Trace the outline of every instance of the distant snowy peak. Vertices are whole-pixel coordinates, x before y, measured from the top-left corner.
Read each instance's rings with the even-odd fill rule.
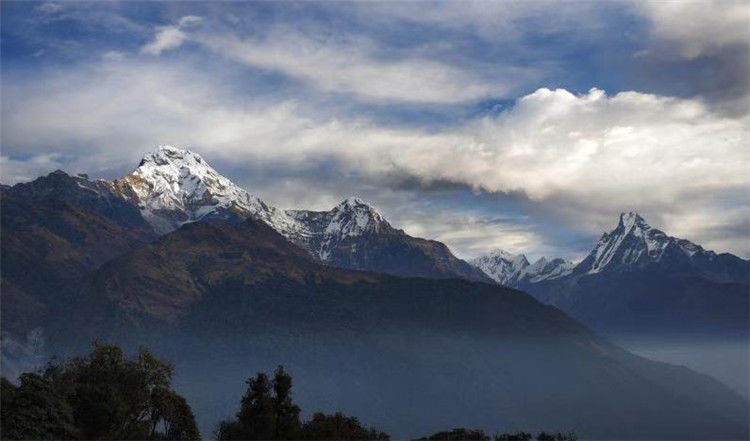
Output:
[[[192,222],[213,216],[225,218],[235,217],[241,219],[251,216],[258,218],[282,229],[290,224],[281,212],[265,204],[262,200],[239,187],[230,180],[217,172],[199,155],[191,151],[163,145],[152,152],[145,155],[136,169],[125,177],[111,183],[112,188],[139,206],[143,215],[156,231],[163,234],[173,230],[185,223]]]
[[[376,233],[391,227],[384,218],[375,208],[359,199],[354,197],[349,197],[336,206],[331,212],[330,222],[326,227],[325,234],[330,234],[342,236],[357,236],[362,234],[371,232]]]
[[[554,258],[550,259],[543,257],[525,268],[521,279],[526,280],[531,283],[536,283],[545,280],[550,280],[562,277],[571,273],[575,266],[574,262],[560,258]]]
[[[540,258],[532,264],[528,260],[525,255],[521,254],[516,255],[503,250],[498,249],[484,256],[474,259],[470,263],[477,267],[494,280],[503,285],[516,287],[525,282],[535,283],[544,280],[559,278],[570,273],[575,266],[572,262],[559,258],[550,259],[545,257]]]
[[[315,255],[325,261],[330,255],[332,248],[349,238],[355,238],[367,234],[387,234],[398,233],[375,208],[358,198],[351,197],[344,200],[329,211],[289,210],[284,213],[300,225],[299,234],[294,240],[308,249]]]
[[[612,268],[612,269],[635,266],[642,266],[649,263],[667,261],[677,264],[689,262],[696,255],[710,259],[716,255],[687,240],[675,238],[667,235],[662,231],[652,227],[637,212],[621,213],[618,225],[613,231],[604,234],[589,255],[581,264],[581,270],[593,274]]]
[[[500,249],[497,249],[486,255],[473,259],[470,263],[479,268],[492,279],[501,284],[508,286],[514,286],[517,280],[519,275],[529,264],[527,258],[522,254],[516,255]]]

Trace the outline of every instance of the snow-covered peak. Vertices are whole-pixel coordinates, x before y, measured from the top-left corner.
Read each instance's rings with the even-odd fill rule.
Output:
[[[345,199],[338,204],[334,209],[350,209],[355,208],[359,206],[365,206],[369,207],[369,205],[361,199],[357,197],[352,196]]]
[[[617,227],[612,231],[603,235],[592,252],[581,264],[583,270],[590,274],[597,273],[609,268],[620,268],[646,264],[650,262],[661,262],[668,254],[671,260],[685,260],[685,256],[689,259],[698,252],[704,252],[701,247],[683,239],[678,239],[667,235],[662,231],[652,227],[637,212],[621,213]]]
[[[530,265],[525,255],[521,254],[516,255],[501,249],[497,249],[485,255],[471,260],[470,263],[477,267],[494,280],[504,285],[513,286],[524,269]]]
[[[488,253],[485,257],[494,259],[505,260],[510,262],[515,259],[524,258],[526,257],[522,254],[516,255],[499,248]]]
[[[188,150],[166,145],[158,145],[155,150],[144,155],[138,167],[163,166],[170,164],[184,165],[194,167],[202,168],[204,167],[213,170],[203,159],[199,154]]]
[[[525,268],[520,276],[520,279],[526,279],[533,284],[544,280],[549,280],[559,278],[571,273],[575,265],[573,262],[560,258],[551,258],[541,257],[540,259]]]
[[[651,229],[647,222],[638,213],[634,212],[629,212],[625,213],[621,213],[619,221],[618,228],[621,227],[624,231],[628,232],[634,229],[638,229],[644,231]]]
[[[360,235],[366,232],[378,232],[384,227],[389,225],[382,215],[373,207],[360,199],[355,197],[350,197],[338,204],[331,212],[331,219],[325,230],[325,234],[329,235],[350,236],[355,236]]]
[[[294,227],[289,219],[280,211],[268,206],[261,200],[238,186],[217,172],[198,154],[188,150],[166,145],[159,145],[156,150],[145,155],[136,169],[122,179],[112,182],[111,186],[139,206],[143,215],[158,233],[165,233],[173,230],[186,223],[203,219],[209,216],[217,216],[225,218],[236,217],[240,219],[252,216],[265,221],[278,230]]]
[[[298,242],[302,244],[314,254],[324,260],[329,258],[331,250],[343,241],[366,234],[375,233],[393,234],[397,232],[377,210],[371,205],[358,198],[351,197],[342,201],[329,211],[288,210],[286,214],[301,226]]]

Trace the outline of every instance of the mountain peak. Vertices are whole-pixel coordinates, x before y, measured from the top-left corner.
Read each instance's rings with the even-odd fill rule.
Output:
[[[370,213],[374,217],[378,220],[383,220],[382,216],[376,208],[372,205],[357,197],[351,197],[347,198],[340,202],[337,206],[332,209],[332,211],[358,211]]]
[[[624,212],[620,214],[620,217],[618,227],[622,226],[621,227],[627,232],[631,231],[635,226],[642,230],[647,230],[651,229],[651,228],[642,216],[641,216],[636,212],[631,211],[626,213]]]
[[[605,233],[590,254],[582,263],[582,268],[590,274],[597,273],[607,268],[621,269],[636,266],[641,266],[651,263],[662,261],[667,256],[670,261],[676,262],[691,258],[702,248],[684,239],[678,239],[667,235],[661,230],[651,227],[638,213],[630,212],[621,214],[617,227],[609,233]]]
[[[349,197],[341,202],[330,212],[332,215],[330,222],[326,228],[324,233],[340,236],[356,236],[366,232],[378,232],[384,227],[391,227],[385,219],[375,208],[356,197]]]
[[[139,167],[149,164],[153,164],[161,166],[173,163],[196,164],[203,164],[207,165],[201,156],[198,154],[189,150],[176,147],[169,145],[158,145],[154,151],[145,154],[140,162]]]
[[[137,168],[122,179],[114,181],[111,185],[114,189],[138,205],[143,215],[158,233],[164,233],[174,230],[184,223],[196,221],[209,217],[235,218],[242,219],[252,215],[271,224],[279,215],[258,198],[250,194],[214,170],[200,155],[189,150],[167,145],[158,145],[154,151],[144,155]]]
[[[501,249],[496,249],[486,255],[476,258],[471,261],[472,264],[480,269],[491,278],[499,283],[510,286],[514,284],[523,272],[530,264],[528,260],[524,254],[513,254]]]
[[[353,207],[365,205],[363,206],[369,206],[369,204],[368,204],[361,199],[357,197],[352,196],[345,199],[337,205],[339,206],[337,207]]]

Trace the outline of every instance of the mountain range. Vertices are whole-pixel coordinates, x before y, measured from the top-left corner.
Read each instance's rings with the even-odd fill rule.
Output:
[[[717,254],[687,240],[670,236],[651,226],[637,212],[621,213],[616,229],[604,234],[588,255],[577,264],[561,259],[541,259],[531,265],[524,255],[515,255],[498,250],[471,262],[499,283],[526,291],[545,303],[553,304],[596,329],[611,334],[690,334],[702,336],[724,335],[747,339],[750,284],[750,262],[728,253]]]
[[[131,348],[146,344],[176,363],[183,375],[179,380],[206,433],[235,406],[242,380],[256,371],[281,363],[310,388],[298,390],[297,402],[353,413],[401,438],[439,431],[447,421],[488,429],[575,430],[583,437],[640,439],[747,439],[748,402],[717,381],[687,369],[637,357],[597,335],[554,306],[547,305],[518,290],[496,284],[480,270],[453,256],[445,245],[409,236],[391,226],[374,207],[352,198],[325,212],[275,209],[222,177],[195,153],[164,146],[143,159],[135,171],[118,181],[95,181],[57,171],[33,181],[0,188],[2,228],[2,297],[3,373],[10,362],[23,362],[13,349],[29,335],[44,337],[48,356],[83,351],[93,338],[110,340]],[[517,278],[535,286],[572,277],[580,269],[551,269],[548,261],[523,264],[530,268]],[[614,252],[595,274],[611,274],[622,253]],[[735,274],[711,261],[704,266],[710,274]]]
[[[262,220],[292,242],[304,248],[321,261],[344,268],[362,269],[393,274],[443,278],[460,277],[472,280],[490,280],[483,272],[454,256],[444,244],[410,236],[398,229],[393,228],[375,208],[356,198],[346,199],[329,211],[281,210],[267,204],[256,196],[252,195],[215,171],[196,153],[168,146],[161,146],[154,152],[146,155],[135,170],[123,178],[106,183],[112,191],[139,207],[143,216],[159,235],[167,233],[186,223],[200,220],[236,223],[250,217]]]

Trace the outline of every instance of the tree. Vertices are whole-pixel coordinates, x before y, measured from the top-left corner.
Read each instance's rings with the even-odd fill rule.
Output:
[[[491,439],[481,430],[470,429],[462,428],[455,428],[454,430],[439,432],[427,437],[420,438],[419,441],[488,441]]]
[[[349,417],[338,412],[332,415],[327,415],[319,412],[314,414],[312,419],[304,423],[300,431],[300,439],[305,440],[389,440],[390,438],[386,433],[378,431],[373,428],[363,427],[356,417]]]
[[[249,440],[268,439],[286,440],[293,439],[316,440],[389,440],[388,435],[371,428],[363,427],[355,417],[347,417],[340,413],[332,415],[316,413],[311,420],[301,426],[299,418],[300,409],[292,402],[292,377],[280,366],[276,369],[272,383],[264,372],[259,373],[254,377],[247,380],[248,388],[241,402],[241,406],[236,418],[223,421],[219,424],[216,435],[219,440]]]
[[[532,439],[532,434],[521,431],[514,434],[501,434],[495,436],[495,441],[528,441]]]
[[[58,364],[52,361],[42,373],[22,374],[20,386],[14,391],[3,382],[3,396],[6,389],[11,390],[9,402],[3,397],[3,438],[28,439],[200,439],[193,413],[186,401],[170,388],[173,366],[160,360],[143,348],[135,357],[127,358],[118,346],[95,343],[91,354]]]
[[[2,439],[75,439],[77,432],[73,419],[73,410],[47,373],[25,373],[20,376],[20,385],[16,387],[3,377],[2,381]]]
[[[299,418],[300,408],[293,404],[291,396],[292,382],[291,376],[285,372],[282,366],[278,366],[275,372],[273,383],[274,395],[274,402],[276,413],[274,439],[296,439],[300,428],[300,422]]]
[[[272,439],[275,432],[275,419],[276,415],[274,399],[271,395],[271,390],[272,386],[268,376],[264,373],[258,373],[256,377],[247,380],[248,388],[245,395],[242,399],[240,412],[236,415],[241,428],[242,435],[240,439],[254,440],[261,439]]]

